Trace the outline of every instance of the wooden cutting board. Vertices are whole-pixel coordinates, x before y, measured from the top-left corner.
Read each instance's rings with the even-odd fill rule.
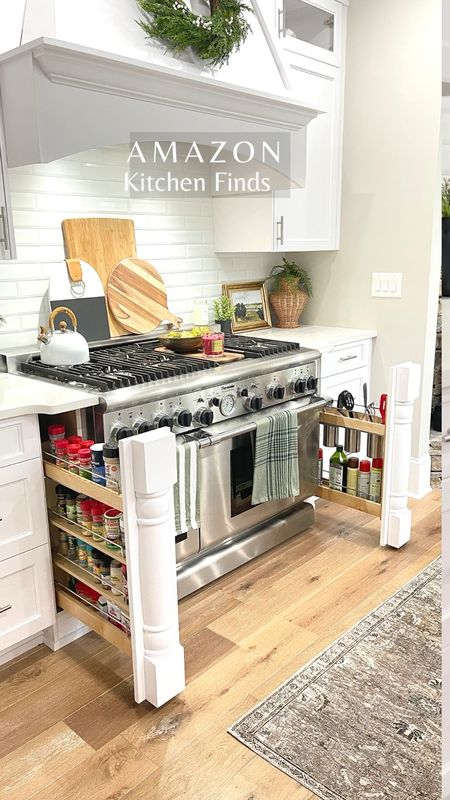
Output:
[[[106,295],[108,281],[111,273],[119,262],[126,258],[136,256],[136,248],[134,224],[132,220],[113,218],[82,218],[62,220],[62,229],[65,247],[66,258],[73,259],[81,259],[91,264],[99,275]],[[108,307],[108,319],[111,336],[127,334],[128,330],[116,320]]]
[[[167,309],[167,292],[163,281],[157,270],[147,261],[136,258],[126,258],[115,267],[109,278],[107,286],[107,297],[109,308],[117,322],[128,331],[134,333],[146,333],[152,331],[164,321],[168,321],[178,325],[182,320]]]
[[[245,356],[239,353],[225,352],[220,356],[213,356],[207,355],[201,352],[195,352],[182,354],[178,354],[168,348],[162,346],[155,348],[155,352],[160,352],[174,354],[181,358],[187,357],[192,358],[211,361],[222,364],[229,363],[240,360],[244,360]]]

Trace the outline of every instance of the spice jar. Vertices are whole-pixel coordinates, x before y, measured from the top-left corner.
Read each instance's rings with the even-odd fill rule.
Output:
[[[80,448],[78,453],[79,461],[79,475],[84,478],[88,480],[92,480],[91,471],[91,456],[90,449],[86,448]]]
[[[114,551],[120,551],[120,544],[121,540],[120,525],[121,512],[114,509],[107,509],[104,513],[104,520],[107,540],[106,545],[108,548]]]
[[[87,440],[82,440],[80,444],[80,449],[89,449],[95,444],[94,440],[86,439]]]
[[[55,486],[56,500],[56,509],[57,513],[63,516],[66,516],[66,491],[64,487],[60,485]]]
[[[78,494],[76,497],[76,519],[77,523],[81,525],[82,523],[82,504],[85,500],[89,500],[87,496],[83,494]]]
[[[77,561],[77,541],[76,537],[72,536],[71,534],[67,534],[67,545],[68,549],[67,554],[67,558],[72,561]]]
[[[369,494],[370,500],[377,503],[381,503],[383,466],[383,458],[373,458],[370,476],[370,483]]]
[[[107,615],[108,603],[106,598],[102,596],[100,596],[97,601],[97,606],[102,616],[107,617]]]
[[[126,564],[122,564],[121,566],[122,578],[122,589],[125,600],[128,602],[128,591],[127,572],[127,568]]]
[[[67,437],[69,444],[75,444],[80,448],[82,440],[82,437],[77,435],[71,435]]]
[[[52,424],[47,428],[50,445],[50,451],[55,455],[55,444],[57,440],[61,440],[65,439],[65,429],[64,425],[58,424]]]
[[[86,545],[82,540],[77,540],[77,560],[81,568],[87,569],[87,556]]]
[[[361,460],[359,468],[358,481],[358,496],[364,499],[369,499],[370,483],[370,473],[371,465],[369,460]]]
[[[67,448],[68,466],[68,471],[74,474],[78,474],[79,470],[79,444],[69,444]]]
[[[93,549],[92,560],[92,569],[94,582],[100,584],[101,582],[101,557],[99,552]]]
[[[108,557],[102,557],[101,560],[100,573],[101,571],[101,582],[104,589],[109,590],[111,589],[110,582],[110,563]]]
[[[103,451],[104,443],[92,444],[90,448],[91,458],[91,464],[92,480],[96,483],[102,485],[106,485],[105,476],[105,468],[103,456]]]
[[[105,468],[105,472],[106,486],[118,492],[120,491],[120,473],[119,450],[116,444],[105,444],[103,447],[103,456]]]
[[[92,536],[94,541],[102,541],[105,537],[104,509],[104,505],[100,503],[95,503],[91,505],[92,523]]]
[[[68,441],[65,439],[59,439],[55,441],[55,453],[56,457],[55,461],[56,465],[64,469],[68,469],[67,456]]]
[[[87,536],[91,535],[93,522],[92,517],[92,502],[90,499],[86,499],[80,502],[81,509],[81,513],[82,517],[81,522],[82,525],[85,530],[85,535]]]
[[[67,558],[68,556],[68,547],[67,534],[64,530],[59,530],[59,541],[58,550],[59,554]]]
[[[94,549],[92,545],[86,545],[87,561],[87,567],[88,571],[92,573],[93,571],[93,557]]]
[[[66,512],[67,518],[71,521],[76,522],[77,518],[76,509],[76,493],[70,490],[66,490]]]
[[[122,578],[121,563],[116,560],[111,560],[110,565],[110,574],[112,594],[118,595],[122,594]]]
[[[349,457],[347,465],[347,494],[353,496],[357,496],[358,486],[359,464],[359,459],[356,457]]]

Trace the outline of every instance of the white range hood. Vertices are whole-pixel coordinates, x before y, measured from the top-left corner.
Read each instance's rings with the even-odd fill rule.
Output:
[[[299,131],[321,112],[299,103],[286,85],[285,73],[262,15],[255,0],[251,35],[235,59],[232,71],[228,68],[215,73],[201,66],[165,56],[150,47],[136,59],[121,52],[106,52],[72,41],[63,41],[44,35],[0,55],[0,90],[3,109],[8,167],[49,161],[92,148],[128,142],[132,133],[162,131],[175,133],[188,131],[214,133],[278,130]],[[269,92],[258,87],[258,74],[249,74],[261,60],[256,58],[256,51],[261,55],[270,81],[265,76],[262,85],[273,89]],[[239,73],[244,76],[240,85]]]

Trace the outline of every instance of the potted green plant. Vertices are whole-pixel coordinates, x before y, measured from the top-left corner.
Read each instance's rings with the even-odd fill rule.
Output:
[[[226,334],[232,334],[231,322],[233,317],[233,307],[228,295],[222,295],[222,296],[214,300],[214,306],[215,320],[216,324],[220,324],[221,331]]]
[[[442,210],[442,295],[446,297],[450,296],[450,178],[444,178],[442,182],[441,202]]]
[[[299,326],[299,320],[307,301],[312,295],[312,283],[309,275],[305,269],[283,257],[283,263],[272,268],[270,276],[273,280],[273,287],[269,294],[269,300],[275,319],[275,327],[286,328],[291,328]]]

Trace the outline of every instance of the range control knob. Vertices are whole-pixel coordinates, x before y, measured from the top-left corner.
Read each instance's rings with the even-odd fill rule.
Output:
[[[174,422],[177,426],[186,428],[191,426],[192,422],[192,414],[189,410],[181,409],[174,414]]]
[[[128,438],[134,435],[134,431],[130,428],[125,426],[122,426],[115,430],[115,436],[117,440],[118,441],[123,439]]]
[[[307,389],[310,390],[315,390],[317,387],[318,383],[318,379],[312,376],[309,376],[307,380]]]
[[[283,400],[285,396],[285,387],[281,385],[277,384],[270,384],[266,390],[267,398],[275,400]]]
[[[204,426],[208,426],[212,424],[214,420],[214,415],[213,411],[207,408],[200,408],[195,415],[195,419],[200,425]]]
[[[293,393],[298,394],[304,394],[306,391],[307,385],[307,381],[303,378],[299,378],[292,382],[291,386]]]
[[[173,427],[173,418],[166,414],[160,413],[155,418],[155,426],[159,428],[166,427]]]
[[[248,410],[253,411],[260,411],[263,406],[263,400],[262,396],[255,395],[251,393],[245,401],[245,406]]]
[[[141,417],[134,421],[133,425],[133,429],[136,434],[142,434],[154,429],[153,424],[149,421]]]

